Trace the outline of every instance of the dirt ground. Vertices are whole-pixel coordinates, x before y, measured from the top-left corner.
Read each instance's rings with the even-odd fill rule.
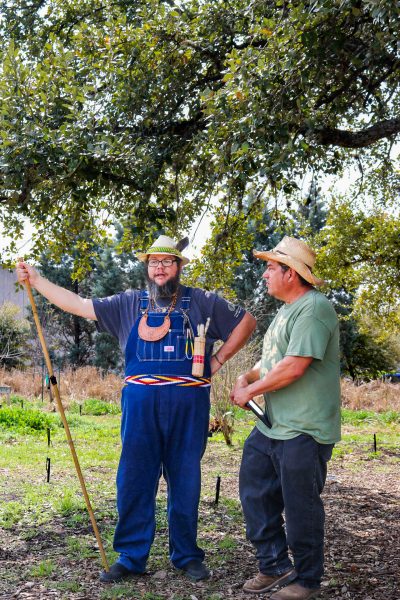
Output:
[[[56,599],[87,600],[127,598],[149,600],[197,600],[248,599],[241,589],[244,580],[255,574],[257,568],[252,547],[245,539],[243,522],[238,501],[237,475],[241,452],[239,448],[231,449],[219,444],[210,444],[203,462],[203,494],[200,509],[200,542],[205,548],[212,576],[209,581],[195,584],[188,581],[169,564],[167,555],[168,545],[166,523],[159,528],[156,535],[155,550],[150,557],[147,575],[131,580],[123,585],[104,586],[98,583],[99,559],[93,557],[71,558],[66,551],[65,538],[71,535],[71,530],[62,519],[52,522],[31,538],[17,527],[1,531],[0,561],[1,565],[0,600]],[[326,511],[326,572],[320,599],[400,600],[400,464],[396,455],[388,451],[374,457],[360,449],[331,463],[324,495]],[[58,567],[47,577],[31,577],[32,566],[50,558]],[[74,536],[91,536],[90,526],[76,526]],[[215,505],[215,483],[217,474],[221,474],[220,502]],[[99,521],[100,530],[111,526],[113,522]],[[160,485],[159,498],[165,498],[165,485]],[[268,594],[258,596],[267,598]]]

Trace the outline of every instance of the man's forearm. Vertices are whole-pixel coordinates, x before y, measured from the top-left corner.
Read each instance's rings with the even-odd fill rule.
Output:
[[[247,388],[247,390],[251,398],[268,392],[272,392],[283,388],[291,384],[302,376],[312,361],[312,358],[306,357],[286,357],[280,361],[261,379],[250,384]]]
[[[256,321],[252,315],[248,313],[246,313],[241,321],[235,328],[226,342],[220,348],[217,353],[218,360],[222,363],[224,363],[237,353],[245,344],[253,332],[256,327]]]
[[[256,372],[255,368],[238,379],[235,387],[231,395],[232,402],[244,408],[250,400],[257,396],[268,392],[272,392],[285,387],[291,384],[302,376],[313,360],[311,357],[297,357],[287,356],[280,361],[261,379],[255,381],[253,376]]]
[[[61,287],[53,283],[40,275],[35,281],[34,286],[36,290],[53,304],[65,311],[75,315],[94,320],[96,320],[96,316],[94,312],[93,303],[91,299],[82,298],[77,294],[71,291]]]
[[[251,370],[243,374],[238,377],[238,380],[242,379],[247,385],[259,381],[260,377],[260,375],[261,361],[258,361]]]

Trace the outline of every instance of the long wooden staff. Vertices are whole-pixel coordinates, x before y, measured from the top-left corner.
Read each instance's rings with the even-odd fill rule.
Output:
[[[104,569],[109,572],[109,567],[100,535],[88,494],[71,435],[69,427],[61,400],[56,378],[53,370],[51,361],[44,337],[31,287],[29,280],[25,281],[27,291],[32,309],[34,318],[43,352],[46,363],[53,394],[56,399],[57,405],[68,441],[75,466],[94,532],[98,545]]]

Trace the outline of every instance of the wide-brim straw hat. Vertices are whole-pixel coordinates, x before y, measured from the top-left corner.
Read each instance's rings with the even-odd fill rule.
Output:
[[[149,255],[154,254],[166,254],[174,256],[179,258],[182,262],[183,266],[190,262],[188,258],[182,255],[181,251],[176,248],[178,243],[171,238],[163,235],[158,237],[158,238],[153,244],[146,252],[137,254],[138,259],[143,262],[147,262]]]
[[[308,282],[313,285],[318,286],[325,284],[324,280],[317,278],[312,272],[316,259],[316,253],[304,242],[296,238],[285,236],[277,245],[273,250],[265,251],[253,250],[253,255],[257,258],[267,261],[270,260],[282,263],[292,268]]]

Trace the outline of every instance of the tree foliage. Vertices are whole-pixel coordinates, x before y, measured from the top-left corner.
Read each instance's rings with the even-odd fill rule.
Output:
[[[26,355],[27,349],[27,342],[30,331],[29,322],[25,319],[21,318],[20,307],[10,302],[5,302],[0,308],[0,365],[9,368],[14,367],[21,363]]]
[[[376,222],[362,213],[356,218],[352,211],[347,214],[342,205],[341,221],[332,225],[335,211],[327,210],[321,198],[316,181],[312,181],[310,188],[303,201],[293,213],[292,219],[274,219],[266,212],[263,216],[262,224],[249,223],[249,229],[254,231],[254,245],[257,249],[268,250],[274,248],[284,235],[307,236],[314,242],[324,242],[325,246],[316,250],[319,260],[317,273],[329,278],[330,286],[324,289],[336,310],[339,319],[341,368],[342,374],[351,376],[354,380],[374,378],[397,367],[400,360],[400,342],[396,325],[398,318],[399,285],[395,278],[390,282],[392,308],[395,317],[392,323],[382,317],[383,307],[389,303],[388,297],[384,303],[373,297],[370,302],[361,301],[359,296],[354,304],[354,295],[360,288],[365,295],[367,281],[376,283],[374,275],[369,279],[364,277],[365,267],[357,258],[361,252],[367,269],[374,258],[365,249],[371,247],[371,239],[375,239],[375,249],[379,247],[383,258],[379,261],[383,268],[383,275],[378,284],[389,289],[387,273],[390,269],[389,264],[383,264],[389,249],[378,245],[382,231],[371,226]],[[265,269],[265,262],[254,258],[251,251],[244,251],[241,265],[237,268],[232,284],[237,297],[257,319],[256,342],[261,345],[263,337],[281,303],[267,294],[262,276]],[[354,226],[360,227],[361,222],[370,233],[369,243],[365,233],[355,235]],[[338,258],[332,262],[326,258],[331,252]],[[337,251],[327,247],[336,243]],[[349,228],[349,237],[342,241],[341,236],[346,236]],[[354,246],[343,248],[350,241]],[[387,240],[389,247],[394,241]],[[370,311],[364,310],[367,305]]]
[[[368,212],[360,209],[355,210],[348,201],[339,200],[331,203],[326,225],[315,238],[315,242],[319,247],[317,264],[323,277],[336,287],[340,287],[356,296],[355,313],[363,320],[369,313],[377,318],[390,329],[397,329],[400,323],[399,307],[400,303],[400,227],[399,212],[390,213],[378,208]]]
[[[246,238],[246,222],[272,207],[278,194],[291,196],[296,192],[299,179],[307,171],[338,175],[351,162],[358,164],[371,183],[378,177],[388,199],[400,181],[389,150],[400,129],[399,108],[399,51],[400,7],[394,0],[266,0],[158,1],[46,0],[2,0],[1,41],[0,110],[0,214],[7,231],[18,241],[22,217],[28,217],[37,229],[35,236],[36,252],[49,249],[56,257],[75,247],[83,270],[90,268],[91,257],[114,217],[125,225],[121,246],[143,247],[161,227],[170,233],[184,232],[207,207],[215,212],[213,245],[222,250],[213,257],[217,278],[228,255],[235,266]]]

